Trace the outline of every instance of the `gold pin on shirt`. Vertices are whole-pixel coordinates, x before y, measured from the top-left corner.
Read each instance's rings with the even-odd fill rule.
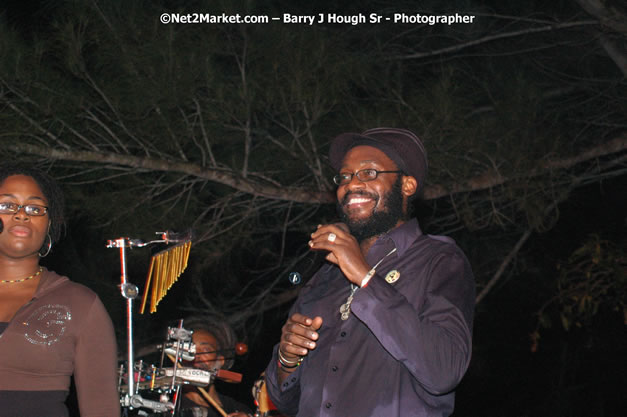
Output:
[[[392,270],[386,275],[385,280],[387,283],[391,284],[397,281],[400,277],[400,272],[396,270]]]

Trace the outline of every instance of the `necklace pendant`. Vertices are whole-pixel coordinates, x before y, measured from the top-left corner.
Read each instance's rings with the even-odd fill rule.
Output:
[[[352,302],[355,293],[359,287],[356,286],[351,284],[351,290],[349,295],[345,303],[341,305],[340,309],[341,317],[342,320],[346,320],[349,318],[350,312],[350,306]]]
[[[341,305],[340,310],[341,315],[341,319],[345,321],[346,320],[349,318],[350,312],[350,305],[347,301],[347,303]]]
[[[354,296],[359,287],[351,282],[350,289],[350,293],[345,303],[341,305],[339,310],[341,314],[341,319],[345,321],[349,318],[351,310],[350,307]],[[382,258],[377,263],[368,273],[365,278],[373,277],[371,276],[374,275],[376,269],[381,263],[387,257],[396,251],[398,249],[394,248]]]

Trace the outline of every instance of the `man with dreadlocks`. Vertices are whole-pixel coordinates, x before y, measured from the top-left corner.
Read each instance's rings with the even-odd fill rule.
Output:
[[[211,371],[215,371],[219,369],[230,369],[234,362],[236,340],[234,332],[230,325],[222,318],[203,316],[191,316],[183,320],[185,329],[193,330],[192,341],[196,346],[196,355],[191,366],[196,368]],[[220,417],[219,413],[193,385],[186,385],[182,399],[180,417]],[[223,394],[219,394],[213,382],[205,392],[231,417],[248,417],[250,412],[249,408],[235,400]]]

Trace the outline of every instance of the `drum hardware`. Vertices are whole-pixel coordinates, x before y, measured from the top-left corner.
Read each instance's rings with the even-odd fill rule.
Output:
[[[153,293],[151,307],[151,312],[156,311],[156,303],[161,300],[167,291],[185,269],[187,265],[191,243],[191,233],[179,234],[167,231],[157,233],[162,239],[146,241],[124,237],[108,241],[106,247],[119,249],[120,254],[121,274],[120,293],[126,300],[127,342],[127,390],[125,394],[120,400],[121,406],[132,408],[146,408],[159,412],[174,410],[174,405],[166,395],[156,401],[145,399],[139,393],[139,382],[141,378],[142,364],[139,365],[140,372],[136,374],[134,365],[133,336],[133,300],[139,296],[139,289],[128,280],[127,272],[126,249],[144,247],[156,243],[176,243],[175,247],[170,250],[161,251],[157,255],[153,256],[144,295],[144,305],[151,278],[153,282]],[[180,359],[181,341],[191,341],[191,332],[183,331],[182,320],[177,330],[172,331],[172,338],[176,340],[175,358]],[[180,385],[176,386],[176,370],[172,376],[170,387],[171,392],[177,392]],[[121,369],[119,383],[121,388],[123,369]],[[156,378],[151,378],[153,386]],[[153,267],[156,258],[157,268]]]
[[[171,232],[160,233],[161,239],[147,242],[137,239],[122,238],[107,241],[107,248],[118,248],[120,252],[121,274],[120,292],[126,300],[127,334],[127,354],[126,361],[128,373],[124,386],[124,365],[120,366],[119,388],[121,406],[131,409],[148,409],[158,413],[166,412],[172,416],[176,414],[182,386],[188,384],[193,385],[222,416],[227,417],[226,412],[211,398],[203,387],[209,386],[217,378],[227,382],[241,383],[242,374],[220,369],[211,371],[181,366],[181,360],[192,361],[198,353],[191,337],[194,332],[183,329],[183,320],[179,321],[178,327],[168,329],[167,336],[168,340],[163,344],[149,347],[143,355],[161,350],[161,359],[159,367],[151,365],[149,372],[141,359],[136,365],[134,360],[133,337],[133,300],[139,296],[139,288],[128,281],[126,263],[126,248],[142,247],[155,243],[177,243],[174,247],[157,253],[152,257],[144,292],[140,313],[144,312],[150,285],[152,289],[150,313],[156,311],[156,306],[165,294],[186,268],[191,244],[191,233],[177,235]],[[234,349],[228,349],[228,355],[244,355],[247,351],[247,346],[243,343],[237,343]],[[140,394],[140,390],[160,395],[157,400],[145,398]],[[172,368],[164,368],[163,363],[166,355],[174,363]],[[139,415],[146,414],[143,410],[139,410]]]
[[[181,319],[177,328],[172,328],[168,327],[168,333],[167,331],[168,338],[176,341],[175,343],[176,347],[174,357],[174,366],[171,377],[171,390],[174,391],[176,386],[177,369],[179,365],[182,343],[185,342],[190,342],[191,344],[193,331],[189,331],[183,328],[183,320]],[[162,352],[162,356],[161,367],[163,364],[164,356],[167,354],[165,350]],[[168,354],[169,357],[172,358],[172,354]]]
[[[184,361],[193,361],[195,357],[196,353],[196,347],[193,343],[189,342],[185,342],[181,345],[180,356]],[[165,354],[176,355],[176,347],[173,343],[169,343],[161,346]]]
[[[134,386],[137,394],[139,390],[148,391],[153,391],[162,394],[172,393],[171,384],[172,376],[175,375],[175,388],[181,385],[191,385],[205,387],[211,384],[216,378],[217,372],[182,367],[174,371],[174,368],[155,368],[156,372],[145,377],[135,382]],[[120,391],[127,394],[128,385],[121,384]]]
[[[121,396],[121,406],[131,408],[146,408],[156,412],[171,411],[175,409],[176,399],[182,385],[191,383],[205,386],[212,382],[213,376],[208,371],[204,371],[188,368],[198,372],[191,372],[186,368],[178,367],[178,360],[173,368],[163,368],[163,358],[159,367],[150,364],[150,369],[144,365],[143,360],[136,362],[126,377],[127,384],[123,386],[124,374],[124,365],[120,367],[119,389]],[[167,336],[170,340],[162,345],[162,359],[166,350],[173,350],[172,358],[179,358],[179,362],[184,357],[194,359],[196,347],[191,341],[192,332],[183,328],[183,320],[180,320],[177,328],[168,328]],[[158,401],[145,398],[140,394],[140,389],[145,391],[160,394]],[[174,400],[170,401],[173,396]]]
[[[176,351],[176,347],[175,343],[171,342],[167,342],[162,344],[157,344],[145,346],[138,349],[135,354],[135,357],[142,357],[150,355],[156,352],[162,352],[165,348],[165,353],[175,355]],[[196,354],[201,353],[208,353],[206,352],[196,352],[196,347],[193,343],[189,342],[182,342],[181,357],[185,361],[190,361],[194,360]],[[117,360],[124,360],[124,356],[119,356]]]
[[[169,377],[175,376],[176,378],[192,385],[199,386],[207,386],[213,381],[215,377],[215,373],[208,371],[195,368],[181,368],[177,369],[173,368],[164,368],[163,370],[168,378]]]
[[[165,412],[169,411],[174,410],[174,404],[170,402],[166,402],[150,400],[144,398],[140,395],[133,395],[131,398],[125,397],[128,401],[123,402],[122,405],[124,407],[137,408],[147,408],[153,411],[158,412]]]
[[[193,361],[197,352],[196,345],[190,341],[193,331],[189,331],[183,328],[183,321],[179,320],[178,327],[168,328],[166,334],[169,340],[162,344],[152,346],[150,354],[161,350],[162,361],[159,366],[145,365],[144,361],[140,360],[135,363],[131,372],[134,384],[122,384],[129,376],[125,374],[124,365],[120,366],[119,390],[122,397],[121,401],[122,407],[149,409],[155,412],[172,411],[176,408],[178,394],[183,385],[194,385],[204,397],[203,390],[217,379],[227,382],[238,383],[242,381],[242,374],[222,369],[208,370],[182,366],[181,361]],[[141,391],[147,395],[151,393],[160,395],[158,401],[144,398],[140,393]],[[172,362],[173,366],[164,368],[163,359],[164,355]],[[240,347],[234,351],[244,354],[248,348],[242,342]]]
[[[216,376],[228,382],[241,382],[242,376],[241,374],[225,370],[219,369],[215,371],[205,371],[199,370],[195,368],[190,368],[196,371],[208,372],[212,375],[212,379]],[[209,404],[211,404],[214,408],[220,415],[224,417],[228,417],[226,412],[209,394],[203,387],[198,386],[197,390]],[[168,357],[172,362],[176,363],[176,359],[173,355],[168,355]]]

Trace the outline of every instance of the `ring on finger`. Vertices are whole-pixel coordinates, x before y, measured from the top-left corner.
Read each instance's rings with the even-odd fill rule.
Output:
[[[335,233],[329,233],[328,237],[327,238],[328,241],[333,243],[336,239],[337,237]]]

